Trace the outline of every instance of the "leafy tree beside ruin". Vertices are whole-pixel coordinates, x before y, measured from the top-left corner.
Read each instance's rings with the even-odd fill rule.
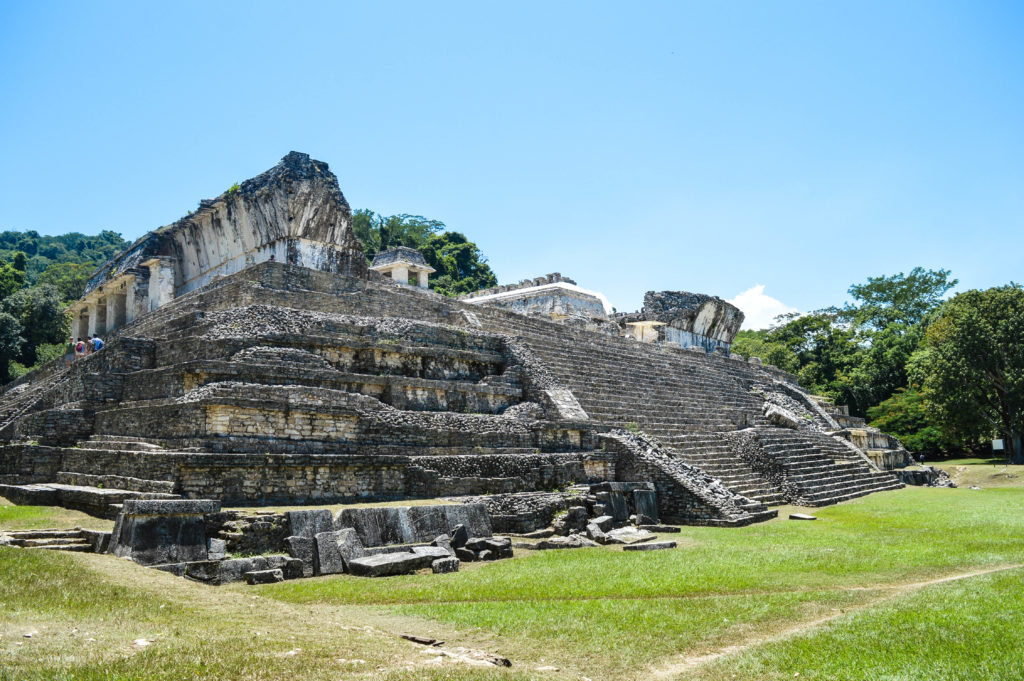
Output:
[[[922,383],[924,394],[950,429],[970,435],[979,440],[998,435],[1004,438],[1009,446],[1024,433],[1024,289],[1017,283],[982,291],[974,290],[959,294],[943,305],[936,318],[927,329],[923,348],[913,359],[911,371]],[[1019,444],[1011,451],[1015,463],[1024,463],[1024,455]]]
[[[371,262],[375,254],[392,247],[405,246],[422,251],[425,260],[437,271],[429,277],[429,288],[449,297],[497,285],[497,279],[487,263],[487,259],[476,245],[459,232],[446,231],[446,225],[442,222],[415,215],[403,214],[388,216],[379,215],[370,210],[360,209],[354,212],[352,218],[353,231],[363,244],[367,262]]]

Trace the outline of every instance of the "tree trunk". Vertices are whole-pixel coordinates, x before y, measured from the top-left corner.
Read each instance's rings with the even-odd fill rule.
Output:
[[[1007,437],[1009,456],[1011,463],[1016,464],[1024,464],[1024,442],[1019,434],[1011,432]]]

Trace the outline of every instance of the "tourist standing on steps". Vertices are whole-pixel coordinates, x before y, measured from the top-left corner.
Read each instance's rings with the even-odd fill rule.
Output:
[[[94,334],[91,341],[91,352],[97,352],[103,348],[104,344],[98,335]]]
[[[68,337],[64,356],[66,367],[70,367],[76,357],[76,345],[73,337]]]
[[[79,337],[75,346],[75,359],[78,360],[83,358],[86,354],[86,345],[82,338]]]

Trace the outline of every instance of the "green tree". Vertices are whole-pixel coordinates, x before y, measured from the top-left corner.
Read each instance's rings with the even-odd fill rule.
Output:
[[[24,340],[21,336],[22,328],[18,320],[13,316],[5,312],[0,312],[0,383],[7,383],[10,379],[10,366],[12,361],[16,361],[20,354]]]
[[[62,299],[66,302],[75,301],[83,295],[88,280],[96,268],[92,263],[88,264],[69,262],[61,262],[50,265],[38,278],[37,284],[54,286],[59,292]]]
[[[431,220],[417,215],[401,214],[389,216],[379,215],[370,210],[360,209],[353,214],[351,225],[355,234],[363,244],[368,263],[379,252],[395,246],[403,246],[420,249],[431,236],[445,229],[445,223],[435,220]]]
[[[431,235],[420,248],[426,260],[437,271],[430,276],[429,287],[442,295],[454,296],[475,291],[497,285],[497,280],[487,261],[474,242],[470,242],[461,232],[448,232]]]
[[[959,294],[944,304],[936,318],[926,330],[924,352],[915,358],[914,373],[922,377],[925,396],[936,407],[942,419],[960,432],[971,434],[979,440],[1000,433],[1012,447],[1011,456],[1016,463],[1024,463],[1024,453],[1014,437],[1024,433],[1024,290],[1020,285],[1012,284],[982,291],[974,290]]]
[[[28,368],[37,363],[36,349],[42,344],[59,343],[67,337],[70,322],[63,310],[64,306],[59,292],[54,286],[42,285],[19,291],[5,299],[2,303],[3,311],[17,319],[22,328],[20,333],[24,340],[18,360]]]
[[[773,340],[769,330],[745,330],[738,332],[731,346],[731,352],[738,354],[748,359],[752,356],[760,358],[763,363],[773,365],[790,372],[797,372],[800,367],[800,360],[796,353],[785,343]]]
[[[944,427],[943,421],[917,385],[898,389],[893,395],[876,406],[869,408],[867,414],[870,425],[899,438],[907,450],[916,453],[935,454],[959,449],[962,445],[961,441]]]
[[[19,251],[14,254],[12,261],[12,265],[14,269],[21,272],[25,272],[27,260],[26,253]]]
[[[23,288],[25,279],[24,272],[17,270],[9,263],[0,263],[0,300],[4,299]]]
[[[367,261],[372,262],[373,256],[382,251],[395,246],[405,246],[419,250],[427,262],[437,271],[429,278],[429,287],[440,294],[454,296],[497,285],[497,280],[486,259],[477,246],[460,233],[447,231],[443,222],[415,215],[402,214],[390,216],[382,216],[364,208],[353,212],[352,223],[353,231],[363,244]]]

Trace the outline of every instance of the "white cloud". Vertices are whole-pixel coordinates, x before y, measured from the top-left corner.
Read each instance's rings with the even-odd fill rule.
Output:
[[[778,315],[797,311],[796,308],[791,307],[772,297],[764,294],[765,285],[757,284],[728,301],[743,311],[745,318],[742,329],[753,330],[768,328],[773,322],[774,317]]]

